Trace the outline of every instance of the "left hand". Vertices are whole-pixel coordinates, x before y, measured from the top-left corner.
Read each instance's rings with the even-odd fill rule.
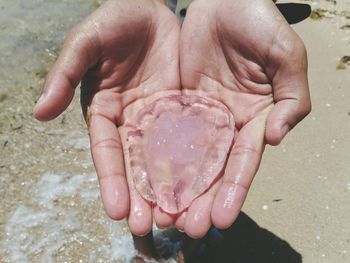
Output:
[[[175,16],[165,4],[163,0],[109,0],[70,32],[60,53],[59,57],[46,78],[42,95],[34,109],[34,114],[36,118],[43,121],[53,119],[64,111],[70,103],[74,95],[74,88],[82,81],[81,89],[82,107],[87,117],[92,155],[99,180],[102,200],[107,214],[115,220],[127,217],[131,233],[138,235],[143,235],[151,231],[152,223],[152,207],[137,192],[130,177],[126,178],[123,149],[124,143],[120,137],[120,127],[123,123],[123,112],[137,100],[146,99],[156,93],[169,92],[180,93],[180,86],[178,48],[180,25]]]

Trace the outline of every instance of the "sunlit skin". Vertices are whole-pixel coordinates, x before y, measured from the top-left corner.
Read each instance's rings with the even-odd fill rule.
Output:
[[[151,231],[152,219],[152,212],[150,204],[140,197],[132,184],[132,180],[127,181],[124,166],[122,143],[117,127],[121,125],[123,121],[122,111],[135,101],[148,97],[159,92],[180,93],[179,61],[178,49],[180,25],[176,17],[162,1],[145,0],[133,1],[107,1],[107,2],[73,29],[68,36],[58,59],[47,76],[43,91],[44,97],[40,99],[34,110],[35,117],[40,120],[46,121],[54,118],[64,111],[70,103],[74,95],[74,89],[82,79],[82,102],[84,112],[88,108],[88,123],[92,156],[99,179],[101,194],[105,210],[110,217],[117,220],[127,217],[131,232],[137,235],[143,235]]]
[[[149,0],[119,1],[113,0],[106,3],[71,31],[57,60],[46,79],[42,96],[35,108],[34,113],[37,119],[45,121],[53,119],[65,110],[72,100],[75,88],[82,79],[82,96],[83,110],[87,115],[93,161],[99,178],[102,200],[107,213],[113,220],[128,217],[130,231],[138,236],[150,232],[153,220],[158,226],[165,227],[174,224],[192,237],[201,238],[213,223],[217,228],[227,228],[233,223],[243,204],[250,185],[257,171],[266,143],[273,145],[279,144],[288,131],[309,113],[311,107],[307,81],[307,65],[305,49],[300,39],[290,27],[270,0],[248,0],[242,1],[218,0],[214,1],[196,0],[191,4],[181,29],[176,17],[161,1]],[[136,101],[164,94],[179,94],[181,86],[184,94],[197,94],[210,97],[224,103],[234,115],[236,125],[234,143],[222,176],[208,191],[193,202],[187,211],[174,218],[144,200],[137,192],[131,180],[127,180],[124,165],[122,144],[118,127],[123,124],[123,112]]]
[[[180,43],[180,71],[182,87],[190,92],[199,91],[224,103],[233,113],[236,124],[235,138],[222,179],[209,191],[194,201],[186,214],[181,216],[176,222],[177,227],[183,230],[192,237],[202,237],[212,224],[221,229],[229,227],[235,220],[243,204],[252,181],[257,171],[266,143],[273,145],[279,144],[288,131],[307,115],[311,109],[307,78],[307,58],[305,48],[302,42],[270,0],[248,0],[242,1],[220,0],[214,1],[198,0],[191,3],[181,30]]]

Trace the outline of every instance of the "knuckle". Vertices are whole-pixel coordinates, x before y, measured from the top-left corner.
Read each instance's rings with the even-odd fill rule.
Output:
[[[78,38],[81,34],[81,26],[79,25],[74,26],[71,30],[70,30],[65,39],[65,43],[69,43],[74,42],[74,40]]]
[[[232,155],[245,155],[249,154],[250,155],[254,155],[258,153],[258,149],[253,145],[249,144],[236,144],[238,145],[234,145],[234,147],[232,151]]]
[[[304,110],[304,115],[306,116],[311,112],[312,108],[311,102],[309,100],[308,104],[307,102]]]
[[[249,188],[249,186],[244,184],[239,180],[237,180],[232,178],[230,179],[225,180],[224,184],[225,184],[228,189],[237,188],[241,188],[243,191],[248,192]]]
[[[97,150],[95,149],[104,148],[115,149],[119,150],[122,149],[122,146],[120,141],[114,138],[108,138],[106,139],[100,140],[96,142],[95,142],[91,145],[92,149]]]
[[[104,173],[100,173],[98,177],[99,184],[100,183],[104,182],[102,181],[107,181],[112,179],[113,181],[113,178],[120,177],[125,177],[125,173],[121,171],[117,172],[117,171],[112,172],[114,173],[107,173],[109,174]]]
[[[304,98],[302,102],[300,104],[299,110],[299,114],[302,120],[305,117],[311,112],[312,108],[311,102],[309,98]]]

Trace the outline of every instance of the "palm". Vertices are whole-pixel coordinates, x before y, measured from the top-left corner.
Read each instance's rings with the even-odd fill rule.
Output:
[[[258,168],[264,148],[265,140],[269,143],[276,144],[282,139],[284,126],[288,125],[288,129],[305,115],[305,110],[293,119],[288,119],[292,112],[299,110],[300,97],[307,102],[308,98],[307,90],[302,90],[302,94],[291,94],[297,85],[307,88],[306,71],[306,62],[303,45],[296,35],[274,7],[272,1],[228,1],[222,0],[220,4],[210,8],[210,3],[202,1],[194,2],[189,9],[182,29],[180,41],[180,61],[182,86],[190,90],[200,91],[207,95],[224,103],[234,115],[236,130],[234,142],[222,179],[215,184],[208,192],[196,200],[189,209],[185,219],[179,222],[179,227],[184,227],[185,231],[195,237],[203,235],[212,223],[221,228],[225,228],[231,225],[242,206],[250,184]],[[202,211],[202,215],[198,217],[198,210]]]
[[[158,91],[166,89],[178,89],[179,85],[177,49],[176,43],[178,36],[176,19],[162,6],[155,10],[148,10],[144,8],[134,16],[126,17],[122,12],[134,12],[138,5],[127,4],[127,11],[122,4],[116,5],[112,2],[108,2],[112,7],[104,6],[87,19],[87,23],[83,25],[88,29],[94,28],[98,35],[90,38],[89,43],[95,43],[95,47],[88,50],[89,56],[93,60],[88,63],[91,67],[84,76],[82,84],[82,92],[91,100],[96,95],[105,96],[119,97],[120,101],[113,101],[114,105],[119,104],[121,109],[125,107],[138,98],[145,97]],[[116,117],[120,119],[120,113],[116,113]],[[94,107],[93,99],[90,106]],[[109,17],[115,17],[110,21]]]
[[[101,41],[107,45],[101,48],[104,52],[103,62],[87,74],[83,82],[82,91],[89,93],[87,97],[92,99],[89,106],[91,143],[93,156],[97,171],[101,175],[110,174],[114,161],[119,154],[119,164],[114,167],[114,174],[123,174],[123,159],[120,142],[116,139],[119,135],[114,126],[123,124],[123,118],[122,113],[133,107],[133,102],[139,99],[145,99],[151,95],[169,90],[180,89],[178,66],[178,47],[179,25],[175,17],[167,10],[162,10],[157,18],[154,14],[137,21],[137,25],[126,24],[126,31],[113,37],[109,47],[108,40]],[[133,180],[128,180],[131,208],[129,215],[129,223],[132,233],[143,234],[150,230],[152,219],[151,208],[147,202],[141,198],[133,185]],[[102,188],[112,187],[107,176],[107,182],[100,180]],[[108,162],[108,171],[102,171]],[[118,193],[126,198],[128,194]],[[123,130],[119,130],[119,134],[123,135]],[[115,203],[110,207],[116,207]],[[121,136],[122,140],[125,136]]]

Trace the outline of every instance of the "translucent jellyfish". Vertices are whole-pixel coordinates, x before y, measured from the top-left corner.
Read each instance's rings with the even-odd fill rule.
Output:
[[[222,104],[216,101],[198,96],[173,95],[158,99],[140,109],[128,124],[127,141],[127,167],[137,190],[143,198],[155,203],[168,213],[176,214],[187,208],[193,200],[205,192],[222,173],[234,136],[234,119],[229,110]]]

